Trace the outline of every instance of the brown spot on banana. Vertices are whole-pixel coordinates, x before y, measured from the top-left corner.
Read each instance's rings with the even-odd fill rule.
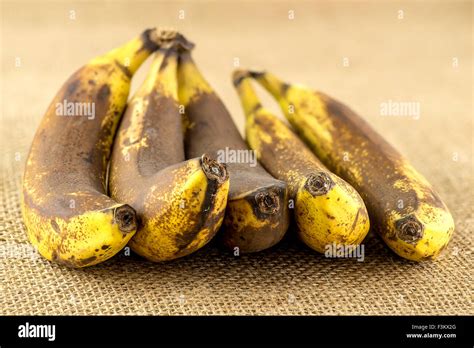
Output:
[[[248,145],[259,154],[259,160],[268,171],[277,178],[287,182],[290,196],[295,202],[295,217],[298,227],[299,237],[309,246],[319,252],[324,253],[326,248],[334,243],[351,246],[361,243],[369,229],[369,221],[366,209],[361,197],[353,188],[327,169],[289,128],[262,106],[251,85],[246,71],[238,70],[234,74],[234,83],[240,98],[246,117],[246,136]]]
[[[158,50],[146,79],[129,103],[115,141],[110,173],[110,193],[115,199],[130,203],[135,207],[141,220],[140,226],[136,234],[129,242],[130,247],[136,252],[149,260],[157,262],[175,259],[189,254],[203,247],[215,234],[222,223],[228,194],[229,180],[226,167],[206,155],[185,161],[182,128],[177,99],[177,51],[184,44],[177,39],[169,47]]]
[[[45,258],[73,267],[84,267],[99,263],[111,257],[123,248],[135,232],[137,223],[134,209],[127,205],[121,204],[106,195],[105,180],[107,164],[115,131],[127,101],[130,84],[130,77],[161,42],[153,28],[122,46],[92,60],[73,74],[65,83],[53,99],[44,116],[33,140],[25,168],[23,180],[22,211],[29,238],[32,243]],[[120,66],[127,58],[130,62],[126,72]],[[110,245],[106,251],[100,251],[101,245]]]
[[[405,158],[359,116],[347,106],[320,92],[315,92],[303,86],[286,84],[270,73],[252,74],[278,101],[285,115],[300,136],[326,166],[353,185],[363,198],[367,206],[373,226],[391,249],[401,256],[411,260],[424,260],[436,257],[449,241],[454,230],[454,221],[447,207],[425,178],[413,168]]]
[[[249,150],[236,127],[229,112],[199,71],[192,59],[189,50],[184,50],[180,55],[178,71],[179,87],[179,97],[181,104],[185,106],[186,121],[185,140],[186,157],[190,158],[208,153],[226,162],[230,177],[230,189],[224,223],[220,236],[222,243],[230,249],[238,248],[239,252],[254,252],[269,248],[279,242],[285,234],[289,224],[289,216],[286,187],[285,183],[272,177],[257,163],[254,157],[254,164],[249,161],[227,160],[221,155],[226,151],[235,154],[244,152],[250,154]]]

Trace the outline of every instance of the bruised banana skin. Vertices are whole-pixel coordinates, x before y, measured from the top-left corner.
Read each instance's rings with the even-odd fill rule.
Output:
[[[454,222],[449,210],[427,180],[410,165],[407,159],[398,152],[381,136],[377,133],[359,116],[346,106],[320,92],[313,91],[303,86],[286,84],[270,73],[258,73],[254,72],[252,76],[276,98],[287,118],[299,135],[328,168],[351,184],[361,195],[367,206],[372,225],[391,249],[399,255],[407,259],[417,261],[435,258],[447,245],[454,231]]]
[[[255,160],[255,164],[226,161],[230,177],[230,188],[223,228],[220,235],[221,242],[229,249],[237,249],[243,253],[256,252],[269,248],[279,242],[287,231],[289,223],[289,213],[287,203],[287,191],[285,183],[272,177]],[[192,59],[189,51],[181,53],[178,70],[179,90],[180,103],[185,106],[186,124],[185,148],[187,157],[194,157],[204,153],[208,153],[219,158],[219,154],[226,150],[248,152],[248,148],[234,124],[232,118],[224,105],[201,74]]]
[[[321,253],[325,252],[328,246],[333,244],[351,246],[359,245],[368,233],[370,225],[367,210],[361,197],[350,185],[329,171],[325,167],[294,133],[289,128],[266,109],[262,107],[250,83],[247,72],[242,70],[236,70],[233,76],[233,81],[239,95],[246,117],[246,136],[249,146],[259,154],[259,159],[263,166],[275,177],[288,183],[289,197],[295,200],[295,219],[297,223],[299,236],[308,246]]]
[[[34,138],[26,164],[23,180],[22,213],[30,241],[44,258],[72,267],[84,267],[99,263],[113,256],[125,246],[136,230],[136,218],[134,209],[127,205],[119,203],[106,195],[105,182],[107,164],[116,127],[126,104],[132,76],[142,63],[160,44],[159,34],[153,28],[122,46],[91,61],[72,75],[65,83],[54,98],[42,120]],[[77,113],[62,117],[67,110],[61,110],[60,105],[68,105],[94,106],[94,111],[85,116]],[[128,66],[123,65],[128,61]]]
[[[177,92],[177,47],[158,50],[145,81],[129,103],[118,132],[111,161],[110,186],[111,196],[134,206],[141,221],[137,232],[128,244],[134,251],[149,260],[156,262],[175,259],[189,254],[204,246],[216,233],[223,221],[229,187],[229,182],[225,165],[219,164],[205,155],[185,162],[182,126],[182,119],[178,109]]]

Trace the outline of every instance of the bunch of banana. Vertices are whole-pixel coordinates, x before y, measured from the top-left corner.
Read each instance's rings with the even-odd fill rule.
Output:
[[[116,128],[127,101],[132,76],[147,57],[164,42],[172,38],[175,34],[168,32],[159,34],[155,29],[151,29],[122,46],[92,60],[72,75],[57,93],[45,114],[34,138],[26,164],[23,180],[22,212],[30,241],[45,258],[73,267],[81,267],[93,265],[110,258],[124,247],[136,231],[137,225],[135,210],[127,205],[107,197],[105,180],[108,160]]]
[[[287,203],[287,191],[285,183],[272,177],[257,163],[230,161],[227,165],[230,177],[230,190],[221,239],[225,246],[233,249],[237,248],[241,252],[255,252],[271,247],[280,241],[284,235],[289,225],[289,213]],[[179,100],[185,107],[186,120],[185,125],[185,149],[187,158],[199,156],[203,153],[208,153],[218,157],[224,151],[232,151],[236,153],[249,151],[225,106],[201,74],[193,61],[189,49],[181,52],[178,69],[178,82]]]
[[[263,165],[274,177],[287,182],[290,197],[295,200],[294,213],[300,238],[310,247],[319,252],[324,253],[329,245],[355,246],[361,243],[369,231],[369,221],[367,211],[360,195],[348,184],[340,178],[329,171],[325,167],[289,128],[262,106],[250,83],[248,71],[236,70],[233,76],[233,81],[239,95],[246,117],[246,138],[249,146],[259,154],[259,160]]]
[[[109,186],[111,195],[114,199],[128,203],[136,209],[141,221],[138,231],[129,243],[131,249],[151,261],[159,261],[170,260],[190,254],[205,245],[215,234],[223,221],[229,187],[229,182],[226,167],[206,155],[185,161],[181,114],[179,113],[177,71],[178,51],[192,45],[179,36],[169,47],[163,47],[157,51],[146,79],[129,103],[116,138],[112,155]]]
[[[289,206],[294,200],[295,216],[301,240],[321,253],[331,244],[354,246],[362,242],[369,229],[369,218],[373,227],[396,253],[410,260],[422,260],[436,257],[448,243],[454,230],[454,222],[446,206],[428,182],[389,144],[350,109],[326,95],[299,85],[286,84],[270,73],[238,70],[234,74],[234,81],[246,115],[246,135],[248,144],[255,152],[250,153],[225,106],[201,74],[191,57],[192,44],[179,33],[150,29],[124,45],[92,60],[69,78],[52,101],[35,135],[26,164],[23,180],[22,213],[30,241],[45,258],[73,267],[85,267],[107,260],[129,243],[134,251],[152,261],[170,260],[190,254],[207,244],[223,223],[221,239],[225,246],[241,252],[256,252],[273,246],[282,239],[289,225]],[[255,79],[276,98],[292,126],[312,151],[308,150],[296,134],[261,105],[251,85],[250,78]],[[126,107],[131,79],[144,60],[157,50],[147,78]],[[125,113],[116,139],[115,133],[125,109]],[[255,153],[264,167],[252,160]],[[231,154],[232,160],[221,156]]]
[[[454,231],[453,219],[446,206],[425,178],[410,165],[405,157],[400,154],[381,136],[372,129],[361,117],[344,105],[322,93],[313,91],[303,86],[284,83],[275,76],[267,72],[252,72],[251,75],[276,98],[288,120],[305,142],[327,167],[352,185],[361,195],[367,206],[371,222],[388,246],[402,257],[416,261],[434,258],[446,247]]]

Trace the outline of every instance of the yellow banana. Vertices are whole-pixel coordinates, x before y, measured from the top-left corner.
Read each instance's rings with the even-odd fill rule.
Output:
[[[136,209],[141,221],[138,231],[129,243],[133,251],[154,262],[169,260],[187,255],[202,247],[215,235],[223,220],[229,187],[229,182],[225,165],[220,164],[206,155],[185,161],[181,117],[179,110],[177,91],[177,50],[185,43],[177,40],[170,47],[158,50],[146,79],[136,94],[131,100],[124,115],[115,143],[111,162],[110,181],[110,191],[113,198],[130,204]]]
[[[228,164],[230,179],[230,188],[228,202],[224,222],[224,227],[220,235],[222,241],[225,246],[239,252],[256,252],[271,247],[280,241],[286,232],[289,222],[289,214],[287,202],[287,191],[285,183],[272,177],[258,164],[256,158],[248,149],[225,106],[201,74],[192,59],[190,52],[187,50],[181,53],[178,71],[179,86],[178,91],[180,102],[185,106],[186,124],[185,148],[187,157],[194,157],[204,153],[210,153]],[[223,154],[230,154],[228,158]],[[253,157],[254,161],[248,160]]]
[[[316,92],[304,86],[284,83],[273,74],[253,72],[252,76],[277,99],[285,115],[300,136],[327,167],[350,183],[361,195],[367,206],[372,225],[391,249],[404,258],[417,261],[435,258],[447,245],[454,231],[454,221],[447,207],[425,178],[412,167],[409,162],[359,116],[345,105],[320,92]]]
[[[354,189],[340,178],[329,171],[324,166],[289,128],[262,106],[251,85],[247,71],[237,70],[232,77],[241,101],[246,117],[246,138],[249,146],[258,153],[260,162],[275,177],[287,182],[290,196],[294,201],[294,214],[300,238],[309,246],[318,252],[325,253],[332,245],[354,247],[362,242],[369,230],[369,224],[368,214],[362,199]]]
[[[153,29],[146,31],[140,36],[100,57],[94,59],[74,73],[65,83],[54,98],[41,122],[33,141],[26,164],[23,180],[22,212],[30,241],[46,259],[55,261],[71,267],[82,267],[96,264],[111,257],[123,248],[136,231],[136,218],[134,209],[127,205],[119,203],[106,195],[105,181],[107,164],[115,131],[127,101],[132,76],[145,59],[152,53],[169,33],[161,36]]]

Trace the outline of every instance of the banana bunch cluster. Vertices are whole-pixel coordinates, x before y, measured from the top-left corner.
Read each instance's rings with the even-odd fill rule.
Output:
[[[410,260],[434,258],[447,244],[454,230],[453,220],[445,205],[426,180],[394,149],[351,110],[328,96],[301,86],[284,83],[270,73],[239,70],[234,72],[233,79],[246,116],[246,141],[242,138],[227,109],[200,72],[191,56],[192,44],[176,31],[150,29],[122,46],[92,60],[73,74],[54,97],[35,135],[26,164],[23,180],[22,213],[30,241],[44,258],[72,267],[92,266],[111,258],[127,245],[136,253],[154,262],[170,260],[185,256],[203,247],[217,234],[222,245],[239,252],[255,252],[269,248],[282,240],[293,218],[301,240],[316,251],[324,252],[326,246],[334,243],[347,246],[358,246],[367,235],[370,225],[396,253]],[[276,98],[294,131],[261,105],[251,83],[253,78]],[[131,79],[142,63],[153,53],[153,60],[146,78],[135,94],[128,99]],[[258,163],[218,160],[222,151],[246,152],[250,148],[258,154]],[[342,157],[348,152],[352,153],[349,161]]]

